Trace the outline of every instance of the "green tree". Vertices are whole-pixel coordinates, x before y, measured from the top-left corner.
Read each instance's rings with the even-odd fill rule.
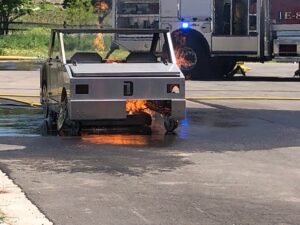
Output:
[[[66,11],[67,13],[67,24],[70,25],[88,25],[95,17],[94,13],[94,9],[90,0],[71,0],[67,5]]]
[[[64,8],[66,8],[70,6],[70,4],[75,0],[64,0],[63,5]]]
[[[10,23],[11,23],[16,19],[22,16],[31,11],[30,6],[31,0],[0,0],[0,35],[8,34],[9,28]]]

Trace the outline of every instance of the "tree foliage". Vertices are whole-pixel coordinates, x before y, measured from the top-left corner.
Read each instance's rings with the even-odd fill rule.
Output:
[[[90,0],[69,0],[66,6],[67,18],[67,24],[70,25],[88,25],[91,20],[93,20],[94,16],[94,9]]]
[[[9,26],[13,21],[21,16],[22,16],[31,11],[30,6],[31,0],[0,0],[0,35],[8,34]]]
[[[69,7],[72,2],[74,2],[74,0],[64,0],[63,5],[64,9],[65,8]]]
[[[78,25],[78,21],[81,21],[83,19],[77,18],[75,19],[75,17],[79,17],[75,15],[79,12],[80,13],[84,13],[81,11],[87,10],[86,15],[90,20],[91,8],[92,7],[94,8],[92,9],[94,14],[97,14],[98,18],[98,22],[101,27],[103,24],[104,19],[111,13],[112,7],[112,0],[85,0],[81,1],[75,0],[64,0],[63,5],[63,7],[67,9],[69,17],[68,18],[68,23]],[[75,22],[76,19],[77,24]]]

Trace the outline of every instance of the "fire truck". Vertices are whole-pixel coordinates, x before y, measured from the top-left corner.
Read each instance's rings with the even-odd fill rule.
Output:
[[[172,37],[178,63],[185,75],[189,75],[194,79],[220,78],[225,76],[232,71],[238,61],[262,62],[271,61],[300,62],[300,5],[299,0],[185,0],[117,0],[113,2],[114,22],[115,28],[159,28],[168,29],[172,32]],[[142,48],[146,46],[148,42],[145,36],[122,36],[116,37],[116,41],[130,43],[137,48]],[[295,72],[299,75],[299,71]]]

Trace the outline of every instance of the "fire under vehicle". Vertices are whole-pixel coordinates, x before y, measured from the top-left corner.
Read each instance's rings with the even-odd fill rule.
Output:
[[[180,66],[185,75],[190,75],[193,79],[218,78],[225,76],[233,69],[237,61],[264,62],[273,60],[277,61],[292,62],[300,62],[300,5],[299,0],[185,0],[116,0],[114,6],[114,23],[116,28],[161,28],[170,30],[173,40],[178,65]],[[131,42],[140,41],[143,37],[138,36],[136,39],[128,38],[120,38],[119,42]],[[300,75],[298,70],[296,74]]]
[[[51,35],[51,41],[48,59],[41,69],[41,102],[50,126],[56,126],[59,132],[67,130],[71,135],[78,135],[82,128],[129,126],[150,126],[153,112],[158,113],[164,117],[164,125],[167,132],[173,132],[178,126],[178,120],[185,118],[185,81],[184,76],[177,65],[170,34],[168,30],[148,29],[53,29]],[[142,51],[136,51],[125,45],[121,46],[113,41],[115,35],[146,35],[150,38],[148,43],[149,49]]]

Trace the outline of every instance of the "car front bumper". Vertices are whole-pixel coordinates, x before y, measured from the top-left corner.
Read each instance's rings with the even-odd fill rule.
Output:
[[[69,103],[69,113],[70,119],[76,121],[80,121],[113,120],[126,119],[128,115],[128,112],[126,112],[126,100],[71,100]],[[171,116],[175,119],[179,120],[185,118],[185,113],[186,103],[184,99],[174,99],[170,100],[171,104],[171,112],[170,116]],[[160,100],[163,101],[165,100]]]

